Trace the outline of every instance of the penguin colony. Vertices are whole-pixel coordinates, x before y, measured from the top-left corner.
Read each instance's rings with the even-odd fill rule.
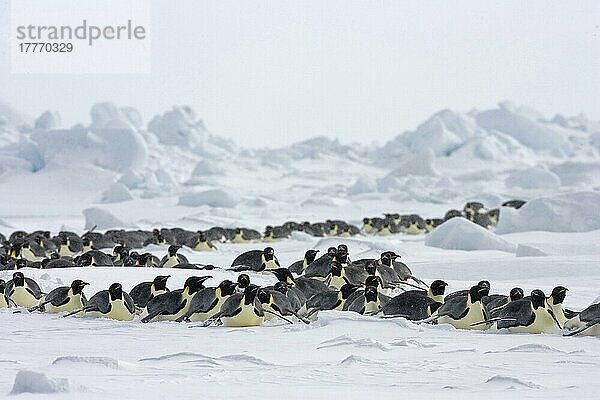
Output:
[[[88,298],[83,292],[88,283],[76,278],[69,286],[58,287],[44,294],[38,284],[18,269],[26,266],[24,257],[16,259],[12,279],[7,282],[0,279],[0,308],[19,308],[34,312],[61,313],[65,316],[102,317],[122,321],[130,321],[137,317],[144,323],[158,321],[197,322],[196,326],[222,325],[232,327],[258,326],[269,320],[277,319],[292,323],[311,323],[323,310],[338,310],[385,318],[404,318],[418,323],[449,324],[459,329],[475,330],[502,329],[518,333],[553,333],[562,332],[566,335],[600,335],[600,304],[594,304],[579,313],[562,307],[568,289],[558,285],[548,295],[536,288],[527,297],[521,288],[516,287],[507,294],[491,294],[491,284],[484,279],[468,289],[446,294],[446,282],[437,279],[429,285],[415,276],[407,265],[399,260],[400,256],[392,251],[383,251],[378,259],[351,259],[346,245],[341,244],[320,255],[317,250],[307,250],[303,258],[287,267],[281,266],[272,247],[244,252],[234,259],[228,270],[240,273],[235,281],[224,280],[215,286],[206,285],[211,275],[190,276],[181,288],[170,290],[167,285],[170,275],[158,275],[152,281],[139,283],[127,293],[118,282]],[[156,266],[167,268],[190,265],[184,257],[177,254],[178,246],[170,246],[168,252]],[[89,263],[90,259],[101,259],[100,253],[113,266],[124,258],[124,251],[116,251],[111,255],[89,249],[78,257],[86,259],[86,265],[106,265]],[[276,279],[275,285],[263,287],[253,284],[247,272],[270,274]],[[67,241],[60,246],[69,247],[68,236]]]
[[[15,231],[7,238],[0,232],[0,270],[18,269],[26,266],[46,269],[79,266],[125,266],[198,268],[198,266],[189,264],[183,255],[177,254],[177,250],[184,246],[195,251],[210,251],[216,248],[215,242],[245,243],[262,241],[269,242],[289,238],[294,230],[318,237],[330,236],[350,237],[361,233],[361,229],[344,221],[338,220],[328,220],[324,222],[312,223],[308,222],[300,223],[289,221],[280,226],[267,226],[263,234],[253,229],[213,227],[205,231],[192,232],[181,228],[127,231],[123,230],[110,230],[102,234],[92,230],[80,236],[73,232],[64,231],[52,237],[50,232],[41,230],[30,233],[22,231]],[[443,218],[423,218],[416,214],[402,215],[397,213],[385,214],[383,218],[377,217],[363,219],[362,233],[383,236],[400,233],[411,234],[428,233],[447,220],[456,217],[463,217],[491,230],[498,223],[499,209],[487,209],[481,202],[467,202],[462,211],[448,210]],[[170,245],[168,255],[161,261],[150,253],[140,253],[131,250],[139,249],[152,244],[161,245],[166,244]],[[526,203],[521,200],[512,200],[501,204],[505,207],[519,208]],[[113,248],[113,255],[105,254],[99,250]]]

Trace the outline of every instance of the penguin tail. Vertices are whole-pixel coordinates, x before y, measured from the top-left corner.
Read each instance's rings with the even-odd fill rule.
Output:
[[[563,334],[563,336],[574,336],[579,334],[597,324],[600,324],[600,319],[598,319],[591,321],[586,323],[586,324],[579,328],[570,332]]]

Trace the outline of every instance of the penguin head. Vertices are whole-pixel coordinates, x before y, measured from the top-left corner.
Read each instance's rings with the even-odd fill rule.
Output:
[[[21,243],[15,242],[17,243],[13,243],[10,247],[9,254],[10,257],[15,258],[19,257],[21,250],[22,246]]]
[[[330,264],[331,275],[333,276],[340,277],[342,274],[343,269],[341,264],[340,263],[336,261],[332,261]]]
[[[213,277],[211,276],[192,276],[188,278],[187,278],[183,287],[188,289],[188,294],[192,294],[197,292],[204,287],[203,283],[207,280]]]
[[[284,282],[288,284],[292,284],[295,283],[295,280],[288,268],[278,268],[276,269],[268,270],[268,272],[270,272],[274,274],[278,280],[280,282]]]
[[[21,269],[27,267],[27,260],[23,259],[17,259],[15,263],[15,269]]]
[[[40,269],[45,269],[50,261],[52,260],[48,258],[44,258],[44,260],[43,258],[40,264]]]
[[[312,249],[305,252],[305,259],[308,265],[314,261],[319,250],[312,250]]]
[[[88,237],[83,237],[82,242],[83,246],[86,247],[92,247],[93,249],[93,244],[91,239]]]
[[[235,293],[236,288],[238,285],[237,283],[233,282],[230,280],[224,280],[219,284],[218,288],[220,288],[221,294],[223,296],[229,296]]]
[[[491,218],[498,218],[499,214],[499,209],[495,208],[488,211],[488,216]]]
[[[198,231],[198,241],[203,242],[207,241],[206,240],[206,236],[203,231]]]
[[[340,291],[342,298],[342,299],[346,299],[353,293],[361,286],[352,284],[350,283],[345,283],[345,284],[341,286]]]
[[[155,290],[166,290],[166,284],[169,277],[170,279],[170,275],[159,275],[154,278],[152,285],[153,284]]]
[[[0,294],[4,294],[5,292],[6,282],[4,280],[0,279]]]
[[[133,252],[130,252],[129,256],[133,259],[137,261],[138,259],[139,261],[140,255],[138,252],[134,251],[131,251]]]
[[[287,294],[289,288],[287,284],[284,282],[277,282],[274,286],[274,290],[275,290],[285,295]]]
[[[435,296],[437,296],[444,295],[445,291],[445,289],[448,284],[442,280],[434,280],[430,286],[431,293]]]
[[[365,218],[367,217],[363,218],[363,224],[365,225],[369,225],[371,223],[371,219],[369,218]]]
[[[373,276],[375,275],[377,270],[377,266],[375,262],[369,262],[369,263],[365,265],[365,271],[369,274],[367,275]]]
[[[514,301],[518,300],[523,299],[524,295],[524,292],[522,288],[516,287],[510,290],[509,297],[510,301]]]
[[[122,258],[123,264],[123,266],[127,267],[131,267],[136,266],[136,260],[130,256],[128,255]]]
[[[567,288],[562,286],[558,286],[553,289],[550,297],[551,301],[551,305],[555,305],[562,304],[566,296]]]
[[[378,299],[378,295],[377,288],[376,288],[372,286],[368,286],[365,288],[364,295],[367,302],[376,302]]]
[[[386,252],[381,253],[380,258],[381,264],[388,267],[391,267],[392,263],[392,259],[390,256],[389,252],[386,251]]]
[[[479,282],[478,283],[477,287],[478,286],[482,289],[482,293],[483,293],[482,297],[485,296],[489,295],[490,290],[491,286],[489,281],[485,280],[483,280]]]
[[[180,245],[170,245],[168,249],[168,255],[172,257],[176,256],[176,255],[178,251],[181,247]]]
[[[274,249],[271,247],[267,247],[263,250],[263,254],[265,261],[270,261],[274,259]]]
[[[348,255],[348,249],[347,245],[343,244],[341,244],[337,246],[337,251],[336,255]]]
[[[368,276],[365,281],[365,286],[368,287],[373,287],[377,289],[379,287],[380,283],[380,278],[376,276]]]
[[[540,307],[544,307],[545,305],[546,299],[545,295],[543,291],[538,289],[536,289],[531,292],[531,302],[534,309],[538,309]]]
[[[269,291],[262,288],[258,290],[257,295],[257,296],[259,300],[262,304],[268,304],[271,302],[271,298],[272,296],[270,292]]]
[[[112,284],[111,284],[108,290],[109,293],[110,301],[114,301],[119,300],[123,298],[123,292],[122,285],[119,283],[114,283]]]
[[[81,280],[77,279],[73,281],[70,287],[71,287],[73,295],[74,294],[81,294],[84,287],[90,284]]]
[[[489,288],[483,287],[479,285],[474,285],[476,286],[471,287],[469,291],[469,295],[471,303],[474,303],[479,301],[485,296],[489,293]]]
[[[244,304],[247,305],[252,304],[254,301],[260,288],[259,286],[253,284],[249,284],[244,290]]]
[[[248,275],[246,274],[240,274],[237,279],[238,287],[241,289],[246,289],[250,284],[250,279]]]
[[[336,256],[337,250],[335,247],[329,247],[327,251],[327,255],[332,258],[334,258]]]

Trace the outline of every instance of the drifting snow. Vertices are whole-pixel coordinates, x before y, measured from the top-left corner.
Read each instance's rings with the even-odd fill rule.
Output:
[[[474,251],[472,250],[496,250],[515,253],[517,247],[490,231],[464,218],[452,218],[441,225],[428,234],[424,245],[445,249]]]
[[[502,207],[496,232],[500,234],[515,232],[532,231],[571,232],[582,232],[600,229],[600,192],[578,192],[547,197],[541,197],[528,202],[518,210]]]

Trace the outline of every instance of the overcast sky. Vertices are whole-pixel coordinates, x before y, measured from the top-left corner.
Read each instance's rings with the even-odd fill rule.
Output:
[[[318,135],[328,135],[346,141],[384,141],[415,126],[437,110],[447,108],[464,111],[474,108],[489,108],[505,98],[537,109],[550,116],[557,112],[569,115],[583,112],[593,119],[600,119],[600,1],[376,1],[158,1],[152,2],[152,74],[143,75],[14,75],[9,73],[7,0],[0,0],[0,99],[34,116],[49,108],[58,110],[67,126],[79,121],[88,122],[90,105],[105,100],[138,108],[146,120],[176,104],[190,104],[213,133],[232,138],[240,144],[254,146],[278,146]]]

